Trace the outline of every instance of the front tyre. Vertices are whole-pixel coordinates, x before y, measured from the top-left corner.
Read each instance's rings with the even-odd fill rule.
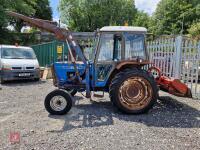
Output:
[[[138,114],[147,112],[153,105],[157,99],[158,91],[158,90],[155,80],[154,82],[154,78],[145,71],[140,69],[127,69],[117,74],[113,79],[110,85],[110,96],[111,100],[116,107],[123,112],[131,114]]]
[[[66,92],[62,90],[55,90],[53,91],[46,96],[44,104],[47,111],[52,115],[63,115],[68,113],[72,107],[72,99],[70,95]]]
[[[3,80],[4,79],[0,77],[0,84],[4,84],[6,82]]]
[[[36,82],[40,81],[40,78],[35,78],[34,81]]]

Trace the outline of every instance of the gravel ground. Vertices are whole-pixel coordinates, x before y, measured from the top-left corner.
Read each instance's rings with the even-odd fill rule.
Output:
[[[75,105],[67,115],[63,116],[50,116],[45,110],[43,104],[44,99],[47,94],[55,88],[52,85],[52,81],[39,82],[13,83],[8,83],[2,86],[2,90],[0,90],[0,149],[46,149],[50,150],[57,149],[117,149],[159,149],[157,150],[166,149],[200,149],[200,100],[195,100],[184,98],[179,98],[160,92],[160,99],[154,107],[148,114],[138,115],[124,115],[112,107],[107,94],[106,94],[104,99],[102,99],[97,102],[92,102],[83,99],[79,93],[74,99]],[[10,144],[9,139],[9,134],[13,132],[19,132],[21,137],[19,144]]]

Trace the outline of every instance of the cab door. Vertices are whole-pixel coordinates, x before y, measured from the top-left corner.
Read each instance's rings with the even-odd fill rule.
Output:
[[[95,63],[95,87],[104,87],[114,67],[115,62],[119,61],[121,60],[122,52],[122,34],[120,33],[102,33],[100,37],[100,39],[96,56]]]

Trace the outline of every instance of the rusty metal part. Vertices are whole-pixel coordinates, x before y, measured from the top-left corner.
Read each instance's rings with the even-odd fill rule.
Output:
[[[56,86],[58,86],[57,83],[58,85],[57,78],[55,72],[54,64],[53,66],[52,64],[51,69],[53,81],[54,86],[58,87]]]
[[[160,89],[168,92],[173,95],[181,97],[187,97],[192,98],[192,94],[190,89],[188,88],[186,84],[182,83],[179,79],[170,78],[166,76],[162,75],[162,74],[159,68],[155,67],[151,67],[151,69],[150,67],[148,71],[149,73],[158,72],[155,74],[159,75],[156,77],[154,76],[158,86],[160,87]]]
[[[120,103],[125,107],[130,110],[140,110],[146,107],[150,102],[153,97],[153,90],[151,84],[147,80],[142,77],[133,77],[124,81],[120,87],[119,91],[119,95]]]
[[[9,11],[7,11],[7,13],[8,15],[22,20],[33,26],[47,31],[55,34],[57,38],[61,40],[64,40],[68,37],[66,36],[69,31],[65,29],[57,27],[55,24],[51,23],[50,22],[50,21],[39,19],[28,17],[21,14]]]
[[[124,66],[127,65],[131,65],[142,66],[146,65],[151,64],[151,62],[146,60],[144,60],[141,62],[140,62],[137,60],[131,60],[127,61],[119,61],[121,62],[117,63],[116,68],[119,69]]]

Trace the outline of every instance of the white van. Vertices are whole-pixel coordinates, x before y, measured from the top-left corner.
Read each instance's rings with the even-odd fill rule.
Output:
[[[11,80],[30,79],[39,80],[40,76],[39,64],[35,54],[32,48],[28,47],[16,46],[4,45],[0,45],[0,82],[2,83],[5,81]]]

